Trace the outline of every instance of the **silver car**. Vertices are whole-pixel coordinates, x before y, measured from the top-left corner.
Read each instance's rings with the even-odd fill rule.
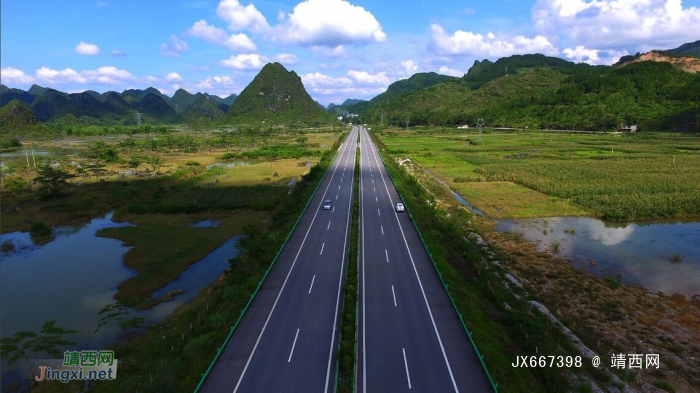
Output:
[[[398,212],[403,212],[405,211],[405,207],[404,207],[403,203],[396,203],[395,206],[395,211]]]
[[[330,199],[325,199],[323,203],[323,209],[326,210],[331,210],[331,205],[332,203]]]

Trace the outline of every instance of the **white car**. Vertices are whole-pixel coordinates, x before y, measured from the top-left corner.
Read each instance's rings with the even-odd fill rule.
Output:
[[[395,206],[395,211],[398,212],[403,212],[405,211],[405,207],[404,207],[403,203],[396,203]]]
[[[332,203],[330,199],[325,199],[323,203],[323,209],[326,210],[331,210],[331,205]]]

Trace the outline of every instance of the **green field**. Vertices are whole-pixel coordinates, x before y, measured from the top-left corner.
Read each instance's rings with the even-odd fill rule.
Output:
[[[613,220],[625,220],[700,216],[700,138],[693,134],[645,133],[635,134],[596,134],[525,131],[486,130],[479,144],[476,131],[432,128],[410,130],[386,130],[379,135],[387,147],[387,152],[397,158],[409,158],[438,176],[477,208],[496,218],[516,218],[573,215],[590,215]]]

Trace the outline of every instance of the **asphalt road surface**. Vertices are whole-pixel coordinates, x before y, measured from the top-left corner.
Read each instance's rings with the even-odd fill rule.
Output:
[[[401,200],[366,130],[361,127],[361,166],[360,170],[361,214],[360,294],[357,369],[357,392],[491,392],[492,388],[453,306],[407,213],[396,213],[393,205]]]
[[[298,225],[228,344],[204,384],[202,392],[329,392],[334,391],[336,366],[335,355],[338,345],[338,329],[341,294],[346,269],[350,214],[356,153],[358,128],[354,128],[342,146]],[[332,210],[324,210],[321,205],[326,198],[332,200]]]

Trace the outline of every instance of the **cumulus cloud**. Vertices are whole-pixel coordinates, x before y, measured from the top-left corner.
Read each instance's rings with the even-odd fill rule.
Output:
[[[81,55],[87,55],[92,56],[99,55],[100,53],[100,49],[97,45],[84,42],[85,41],[80,41],[80,42],[75,48],[75,52]]]
[[[169,44],[164,43],[160,45],[160,51],[163,56],[170,57],[180,57],[180,53],[190,49],[187,43],[179,38],[175,34],[171,34],[170,39],[171,43]]]
[[[445,75],[447,75],[457,77],[462,77],[465,73],[459,70],[450,68],[447,66],[440,66],[438,70],[438,73]]]
[[[200,20],[187,30],[187,34],[194,37],[199,38],[216,45],[222,46],[230,50],[249,52],[256,50],[256,46],[252,40],[247,35],[243,33],[234,34],[230,35],[222,29],[209,24],[204,20]]]
[[[485,35],[459,30],[450,35],[439,25],[433,23],[430,27],[431,38],[429,49],[441,55],[475,56],[498,57],[510,56],[514,54],[541,53],[554,56],[560,53],[547,38],[541,35],[530,38],[520,35],[512,37],[500,37],[491,32]]]
[[[335,47],[311,46],[309,49],[314,52],[319,53],[326,57],[331,58],[341,58],[346,56],[347,54],[343,45],[339,45]]]
[[[350,70],[346,73],[360,85],[377,85],[388,86],[392,81],[387,77],[386,72],[380,72],[373,74],[371,74],[365,71]]]
[[[25,85],[33,83],[34,79],[31,75],[27,75],[21,70],[11,67],[3,67],[0,71],[0,80],[2,84],[9,85]]]
[[[683,7],[682,0],[539,0],[533,8],[532,16],[537,30],[549,37],[560,37],[574,47],[582,46],[590,48],[621,50],[625,48],[633,48],[644,51],[649,49],[668,48],[684,43],[697,40],[700,35],[700,9],[693,7]]]
[[[353,85],[353,81],[346,77],[334,77],[317,72],[313,73],[308,73],[301,76],[302,81],[306,88],[312,89],[317,92],[320,89],[337,88],[350,87]]]
[[[100,67],[94,70],[86,70],[78,72],[70,68],[66,68],[62,70],[55,70],[44,66],[36,70],[35,74],[36,79],[44,83],[53,84],[84,83],[111,84],[118,84],[128,81],[132,81],[136,79],[132,74],[125,70],[117,68],[113,66],[106,66]]]
[[[180,81],[184,80],[183,79],[178,73],[174,72],[171,72],[167,74],[164,79],[169,82]]]
[[[207,92],[211,94],[216,94],[222,96],[227,96],[234,93],[239,93],[241,90],[240,85],[236,84],[234,80],[229,76],[211,76],[197,83],[196,88]]]
[[[223,20],[227,22],[230,30],[235,31],[241,31],[247,29],[257,33],[266,33],[270,31],[270,26],[265,18],[259,10],[252,4],[244,6],[237,0],[222,0],[219,4],[216,11],[217,15]]]
[[[222,60],[220,64],[223,66],[240,70],[249,70],[260,69],[268,60],[262,56],[258,54],[240,54],[238,55],[234,55],[227,59]]]
[[[602,50],[585,48],[584,46],[580,45],[573,48],[567,48],[562,51],[565,57],[572,61],[583,63],[587,63],[592,65],[609,64],[617,62],[621,57],[628,54],[628,51]]]
[[[298,63],[298,58],[297,56],[293,54],[282,53],[275,56],[275,60],[285,65],[293,65]]]
[[[345,44],[355,44],[377,42],[385,42],[387,38],[381,26],[374,16],[362,7],[353,5],[343,0],[307,0],[298,4],[288,16],[285,21],[275,27],[277,37],[281,42],[310,46],[336,47]]]
[[[406,76],[410,76],[419,71],[419,66],[412,60],[405,60],[400,62],[400,63],[404,70]]]

